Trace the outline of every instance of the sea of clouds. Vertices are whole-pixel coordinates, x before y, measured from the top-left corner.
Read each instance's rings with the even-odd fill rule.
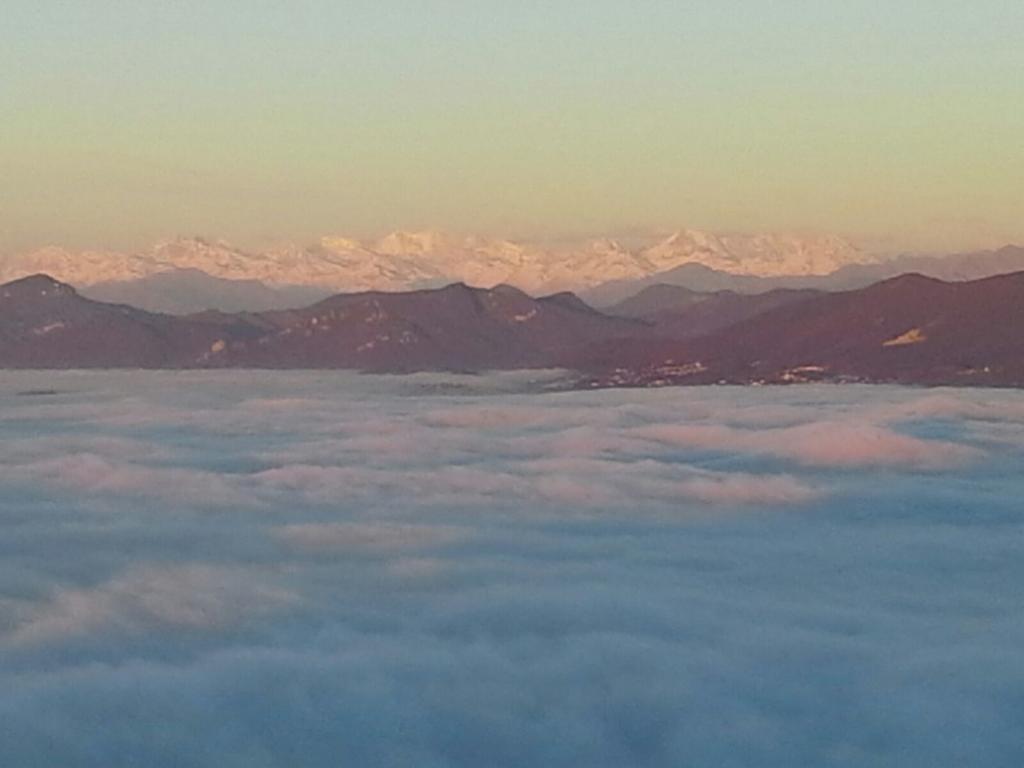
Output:
[[[1009,391],[816,386],[567,392],[557,390],[559,373],[374,377],[343,373],[245,372],[5,373],[0,377],[0,766],[239,766],[717,766],[1021,766],[1024,756],[1024,393]]]

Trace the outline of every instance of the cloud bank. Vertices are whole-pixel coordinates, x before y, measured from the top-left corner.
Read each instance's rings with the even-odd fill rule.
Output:
[[[1020,599],[1024,400],[1017,392],[825,387],[543,393],[552,375],[370,377],[329,373],[20,373],[6,375],[0,390],[0,764],[15,766],[191,765],[646,766],[1018,766],[1024,759],[1018,725],[1024,678],[1024,602]]]

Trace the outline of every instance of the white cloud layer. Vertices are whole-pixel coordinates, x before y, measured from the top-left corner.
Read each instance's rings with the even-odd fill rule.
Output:
[[[380,377],[330,373],[21,373],[4,374],[0,392],[0,766],[416,765],[421,766],[1017,766],[1024,763],[1019,730],[1024,618],[1020,533],[1024,528],[1024,396],[1017,392],[849,387],[725,388],[542,393],[558,374]]]
[[[233,626],[250,615],[266,612],[293,601],[296,597],[285,590],[263,585],[251,574],[241,570],[219,568],[199,564],[168,567],[147,566],[135,568],[97,586],[83,589],[58,588],[47,602],[33,609],[23,622],[18,623],[6,639],[13,646],[58,640],[97,631],[135,632],[183,629],[188,630],[211,630]]]

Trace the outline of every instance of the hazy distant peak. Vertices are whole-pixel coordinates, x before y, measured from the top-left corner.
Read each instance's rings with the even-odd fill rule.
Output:
[[[726,273],[767,277],[787,275],[821,275],[828,274],[846,265],[873,262],[874,258],[838,236],[798,236],[785,234],[717,235],[696,230],[680,230],[641,253],[656,269],[663,270],[687,263],[695,263]]]

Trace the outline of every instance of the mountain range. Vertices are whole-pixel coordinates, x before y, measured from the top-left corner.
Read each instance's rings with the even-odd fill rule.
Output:
[[[1009,245],[999,249],[937,256],[905,255],[869,262],[848,263],[826,274],[789,274],[772,276],[736,273],[712,268],[698,262],[689,262],[662,272],[640,278],[614,279],[585,290],[580,295],[595,307],[612,306],[654,285],[669,285],[682,287],[699,292],[730,291],[749,294],[762,293],[777,289],[809,289],[821,291],[841,291],[864,287],[883,280],[905,274],[916,273],[948,281],[964,281],[1024,270],[1024,247]]]
[[[514,287],[473,288],[463,283],[404,292],[369,291],[336,295],[296,309],[232,312],[207,311],[180,317],[89,299],[69,285],[45,275],[28,276],[0,286],[0,368],[342,368],[381,372],[562,367],[578,371],[577,386],[647,386],[718,383],[755,384],[826,380],[1024,387],[1024,271],[972,281],[947,282],[911,273],[850,291],[824,292],[806,289],[783,289],[752,295],[728,291],[704,293],[674,286],[655,286],[603,312],[566,292],[535,298]]]
[[[184,238],[163,242],[139,253],[75,252],[53,246],[0,259],[0,282],[42,272],[84,290],[103,283],[107,295],[121,285],[175,270],[196,270],[218,279],[259,281],[269,288],[316,287],[328,293],[372,290],[401,291],[459,282],[488,287],[507,283],[534,294],[583,289],[614,280],[638,280],[686,264],[700,264],[710,269],[755,276],[827,274],[847,264],[871,262],[873,258],[840,238],[828,236],[800,237],[781,235],[718,235],[686,229],[631,248],[607,238],[566,245],[548,246],[472,236],[455,236],[437,232],[393,233],[370,243],[343,237],[326,237],[309,247],[287,246],[260,252],[243,250],[219,240]]]
[[[569,293],[536,299],[509,285],[484,290],[457,283],[441,288],[400,293],[370,292],[337,295],[303,308],[263,312],[228,313],[209,311],[187,316],[168,315],[87,299],[70,286],[45,275],[36,275],[0,285],[0,368],[201,368],[224,367],[289,368],[349,368],[369,371],[468,370],[557,367],[598,341],[649,334],[647,323],[598,313]]]
[[[776,305],[733,315],[735,322],[727,321],[688,335],[661,333],[649,338],[611,339],[585,351],[575,367],[593,370],[592,386],[638,386],[717,383],[753,384],[816,381],[852,381],[939,385],[1024,386],[1024,271],[970,281],[948,282],[918,274],[906,274],[854,290],[837,292],[791,291],[755,295],[720,293],[728,312],[776,296]],[[693,312],[705,303],[687,303],[681,313]]]
[[[764,293],[777,289],[849,290],[913,271],[947,280],[967,280],[1024,269],[1024,248],[1009,246],[998,250],[940,256],[908,255],[882,259],[863,252],[840,238],[775,235],[717,235],[686,229],[665,237],[624,244],[609,238],[549,246],[431,232],[395,233],[371,242],[330,236],[309,247],[286,246],[266,251],[245,251],[222,241],[186,238],[163,242],[139,253],[76,252],[54,247],[0,258],[0,282],[43,273],[75,286],[83,296],[156,312],[185,315],[208,309],[224,311],[264,311],[304,305],[339,292],[381,291],[396,292],[438,287],[456,282],[485,287],[511,284],[535,296],[572,290],[594,307],[610,307],[654,285],[676,285],[698,292]]]

